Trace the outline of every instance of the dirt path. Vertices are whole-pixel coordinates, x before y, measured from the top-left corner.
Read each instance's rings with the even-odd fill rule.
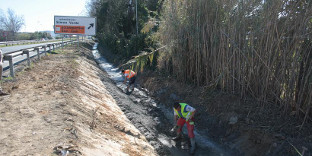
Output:
[[[134,127],[117,105],[115,100],[107,90],[114,85],[105,73],[100,70],[92,59],[91,51],[89,50],[90,46],[84,45],[89,48],[82,48],[78,51],[69,46],[64,52],[47,56],[38,62],[18,73],[14,80],[7,79],[3,84],[3,90],[10,92],[10,96],[0,97],[0,155],[77,155],[157,155],[153,148],[139,130]],[[101,80],[107,81],[103,84]]]

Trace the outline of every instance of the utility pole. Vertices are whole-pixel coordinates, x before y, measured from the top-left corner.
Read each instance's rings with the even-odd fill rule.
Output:
[[[137,0],[136,1],[136,35],[138,35],[138,22],[137,9]]]

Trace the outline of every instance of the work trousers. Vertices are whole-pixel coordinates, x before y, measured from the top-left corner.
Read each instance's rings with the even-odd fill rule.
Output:
[[[186,120],[182,118],[179,118],[177,122],[178,127],[179,125],[178,133],[179,133],[181,132],[184,125],[186,122],[188,133],[189,138],[193,138],[195,137],[194,132],[194,122],[192,120],[188,120],[193,122],[192,123],[191,125],[188,121],[187,123]]]

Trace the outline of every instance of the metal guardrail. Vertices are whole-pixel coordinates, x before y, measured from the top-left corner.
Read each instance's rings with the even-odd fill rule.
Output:
[[[57,41],[55,40],[48,40],[44,41],[30,40],[21,40],[17,41],[14,41],[0,42],[0,46],[2,45],[6,46],[21,45],[28,44],[32,44],[33,42],[33,44],[46,42],[53,41]]]
[[[18,56],[26,54],[27,56],[27,65],[30,66],[30,52],[35,51],[37,52],[37,56],[39,60],[40,58],[40,49],[41,49],[45,50],[43,52],[46,56],[47,54],[47,52],[51,52],[52,48],[54,52],[54,50],[59,47],[63,47],[63,46],[68,44],[72,44],[78,41],[63,41],[65,42],[59,41],[61,42],[48,43],[40,46],[36,46],[24,49],[17,50],[5,53],[4,55],[3,53],[3,60],[5,61],[9,61],[10,73],[11,77],[14,77],[14,65],[13,58]],[[46,49],[49,48],[48,50]]]
[[[7,46],[19,45],[30,44],[34,44],[47,42],[56,41],[60,41],[60,39],[55,39],[51,40],[47,40],[43,41],[37,40],[24,40],[14,41],[0,42],[0,46],[4,46],[2,45]],[[68,39],[67,37],[66,39]]]

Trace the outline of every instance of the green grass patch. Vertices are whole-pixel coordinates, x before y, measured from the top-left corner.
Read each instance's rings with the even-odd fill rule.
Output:
[[[13,77],[9,76],[7,77],[2,78],[1,82],[0,80],[1,83],[5,81],[9,81],[15,79]]]

